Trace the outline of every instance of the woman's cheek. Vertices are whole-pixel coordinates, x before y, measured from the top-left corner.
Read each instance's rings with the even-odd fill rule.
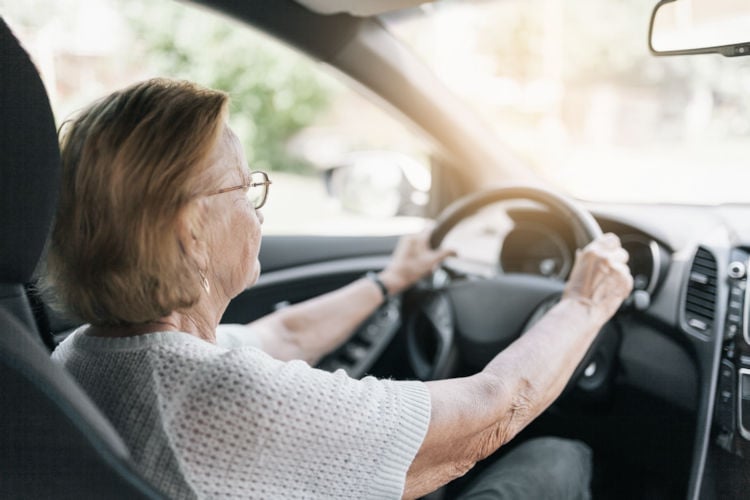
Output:
[[[257,280],[260,274],[260,270],[259,253],[261,245],[262,236],[261,231],[261,218],[260,220],[253,214],[248,214],[250,215],[248,235],[248,243],[247,254],[245,262],[250,267],[247,274],[250,281],[249,285],[253,285]]]

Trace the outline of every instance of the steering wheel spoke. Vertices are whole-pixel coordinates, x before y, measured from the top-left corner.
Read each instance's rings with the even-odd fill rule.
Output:
[[[418,306],[410,316],[406,325],[409,333],[407,337],[408,357],[412,368],[419,379],[428,380],[448,377],[456,360],[455,343],[455,326],[453,313],[449,299],[445,291],[424,291],[416,293],[422,295],[416,298]]]

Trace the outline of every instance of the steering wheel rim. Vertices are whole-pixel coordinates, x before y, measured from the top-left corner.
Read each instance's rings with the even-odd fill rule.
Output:
[[[549,279],[528,275],[504,275],[495,285],[488,280],[463,283],[440,292],[430,294],[417,313],[427,317],[427,323],[431,323],[437,335],[437,345],[433,366],[428,366],[427,360],[417,350],[418,341],[414,321],[408,321],[407,340],[409,358],[417,375],[424,379],[449,377],[450,366],[460,357],[455,351],[458,344],[465,355],[472,357],[477,356],[481,365],[488,361],[483,358],[493,350],[491,358],[520,336],[529,323],[530,317],[553,297],[562,295],[563,284]],[[515,199],[524,199],[537,202],[556,212],[576,230],[579,247],[584,245],[602,235],[602,231],[595,219],[587,210],[573,200],[544,188],[526,185],[514,185],[490,189],[461,198],[450,205],[440,214],[430,236],[431,248],[437,248],[451,229],[464,219],[486,206],[497,202]],[[503,323],[512,333],[497,335],[486,331],[478,336],[463,331],[483,310],[488,317],[498,319],[497,299],[503,302],[512,302],[513,298],[508,295],[513,287],[526,288],[519,291],[535,304],[525,313],[531,312],[530,316],[513,318]],[[571,378],[571,386],[577,379],[586,365],[593,359],[599,340],[595,340],[591,348]],[[515,315],[520,300],[516,296],[514,305],[505,305],[505,311]],[[435,307],[441,302],[448,301],[452,306]],[[474,287],[474,292],[468,292],[467,287]],[[498,324],[495,330],[501,330],[502,326]],[[477,306],[478,302],[484,302],[484,306]],[[515,332],[522,323],[523,329]],[[466,339],[473,342],[467,346]],[[503,310],[503,305],[499,303],[499,309]]]
[[[584,239],[583,244],[587,243],[602,235],[602,230],[592,215],[578,203],[567,197],[560,195],[545,188],[525,185],[515,185],[495,188],[475,193],[457,200],[446,208],[439,216],[430,236],[430,246],[437,249],[449,231],[460,221],[484,207],[493,203],[514,199],[525,199],[538,202],[557,212],[574,227],[578,229]]]

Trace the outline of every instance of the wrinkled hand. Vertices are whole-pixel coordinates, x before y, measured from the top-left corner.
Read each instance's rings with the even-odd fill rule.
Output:
[[[427,230],[420,233],[403,236],[399,241],[392,255],[389,263],[379,276],[387,288],[390,294],[397,294],[408,288],[424,276],[435,269],[446,257],[455,255],[455,251],[444,249],[431,249],[429,245],[429,238],[431,231]]]
[[[614,315],[623,301],[627,298],[633,287],[633,279],[627,266],[628,254],[622,247],[618,238],[613,234],[607,233],[588,244],[584,249],[577,251],[575,264],[563,294],[563,298],[571,298],[580,301],[589,306],[590,310],[603,322],[607,320]]]

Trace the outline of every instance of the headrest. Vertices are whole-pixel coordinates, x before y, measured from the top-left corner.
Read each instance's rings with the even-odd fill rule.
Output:
[[[29,281],[40,257],[50,228],[56,205],[59,182],[60,158],[55,125],[46,91],[36,70],[30,59],[10,30],[4,20],[0,17],[0,283],[23,283]]]

